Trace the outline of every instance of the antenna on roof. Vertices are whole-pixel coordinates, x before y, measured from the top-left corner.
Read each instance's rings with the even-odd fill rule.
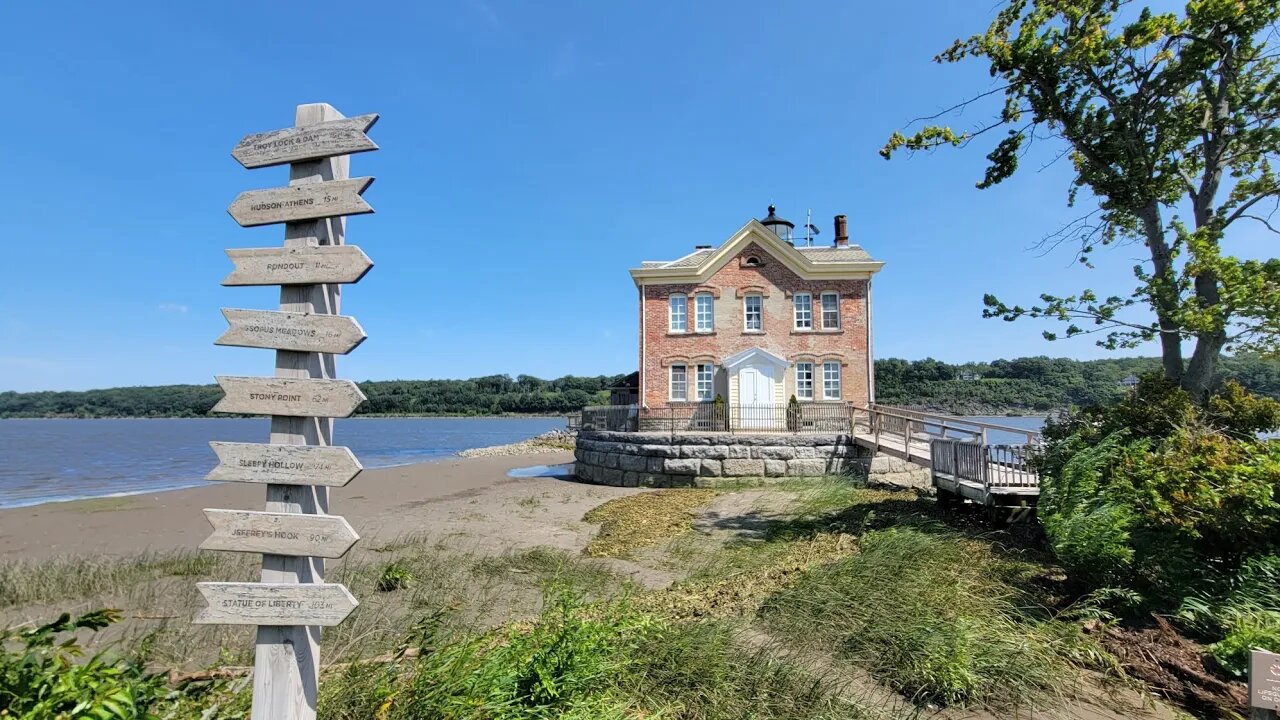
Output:
[[[820,234],[820,230],[812,222],[811,209],[807,210],[806,229],[806,246],[812,246],[813,236]]]

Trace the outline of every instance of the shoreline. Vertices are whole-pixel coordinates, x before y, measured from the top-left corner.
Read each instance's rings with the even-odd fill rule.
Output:
[[[7,558],[39,561],[67,555],[122,555],[179,550],[195,551],[211,530],[202,512],[204,508],[261,509],[265,488],[257,483],[201,481],[200,485],[166,490],[79,499],[0,509],[0,554]],[[479,496],[490,489],[511,483],[543,482],[558,483],[567,481],[544,478],[509,478],[509,471],[527,466],[564,464],[573,460],[572,452],[552,450],[538,453],[476,457],[447,456],[403,465],[363,470],[348,486],[331,488],[332,513],[346,517],[367,543],[436,530],[424,523],[429,506],[445,500]]]

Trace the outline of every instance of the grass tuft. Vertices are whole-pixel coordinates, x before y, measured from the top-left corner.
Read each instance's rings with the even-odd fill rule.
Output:
[[[858,553],[808,572],[800,581],[771,598],[761,611],[772,628],[799,645],[818,646],[835,652],[919,703],[999,708],[1041,706],[1060,695],[1075,676],[1055,634],[1044,629],[1045,614],[1006,579],[1021,570],[994,556],[987,545],[938,528],[896,528],[869,532],[860,539]]]
[[[585,554],[595,557],[624,557],[635,549],[654,545],[663,540],[676,536],[688,529],[695,511],[710,502],[717,493],[708,489],[665,489],[641,493],[608,501],[584,514],[584,522],[601,524],[600,530],[584,550]]]

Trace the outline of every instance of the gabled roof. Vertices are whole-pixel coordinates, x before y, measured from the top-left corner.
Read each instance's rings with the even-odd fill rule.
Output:
[[[722,361],[722,366],[727,369],[731,369],[750,360],[762,360],[770,363],[778,367],[788,367],[789,363],[787,360],[759,347],[753,347],[729,356]]]
[[[717,248],[697,250],[674,261],[648,261],[629,271],[637,285],[647,281],[675,283],[696,283],[705,281],[751,243],[756,243],[802,278],[815,279],[868,278],[880,270],[884,263],[872,259],[861,247],[854,245],[843,247],[795,247],[784,241],[753,218]]]

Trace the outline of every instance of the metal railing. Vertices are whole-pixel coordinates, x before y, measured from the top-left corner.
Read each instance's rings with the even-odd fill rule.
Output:
[[[990,432],[995,431],[1023,436],[1027,444],[1039,445],[1041,441],[1041,432],[1035,430],[895,407],[874,404],[869,406],[853,405],[859,427],[872,434],[877,432],[909,437],[913,435],[924,435],[945,438],[959,434],[960,439],[975,440],[987,445]]]
[[[643,408],[636,406],[600,406],[584,408],[581,413],[581,427],[585,430],[607,430],[625,432],[661,432],[673,434],[703,432],[754,433],[851,433],[854,419],[853,405],[846,403],[810,402],[794,404],[755,404],[733,405],[725,403],[698,402]]]

